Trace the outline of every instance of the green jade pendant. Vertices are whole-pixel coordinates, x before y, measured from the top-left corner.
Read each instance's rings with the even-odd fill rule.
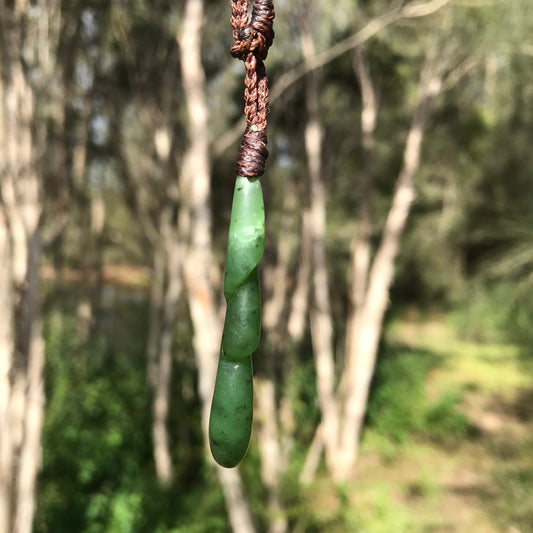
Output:
[[[264,206],[260,179],[238,176],[236,181],[233,200],[224,279],[224,293],[227,303],[220,355],[209,423],[209,439],[212,455],[219,464],[228,468],[236,466],[244,457],[248,448],[251,432],[253,413],[252,355],[259,342],[261,326],[261,317],[259,281],[257,266],[264,252],[265,230]]]

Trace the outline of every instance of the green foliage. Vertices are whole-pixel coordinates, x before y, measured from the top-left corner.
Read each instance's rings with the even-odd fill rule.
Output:
[[[425,414],[424,433],[437,442],[452,445],[456,443],[467,435],[470,428],[470,424],[466,416],[459,411],[458,407],[461,397],[457,390],[450,390],[443,393],[441,397],[435,402],[429,404],[426,408]]]
[[[222,496],[215,480],[208,481],[204,468],[204,453],[197,409],[189,409],[194,418],[186,416],[187,408],[173,419],[172,429],[181,424],[181,430],[199,440],[193,442],[195,455],[187,455],[181,450],[173,449],[174,456],[187,458],[189,463],[178,462],[176,482],[166,490],[159,485],[154,473],[151,439],[151,413],[146,383],[144,343],[146,309],[144,303],[134,305],[130,302],[109,312],[89,344],[82,342],[77,334],[75,313],[54,311],[47,316],[45,327],[47,359],[46,375],[47,391],[47,408],[43,436],[43,470],[40,480],[38,506],[35,527],[36,533],[167,533],[171,530],[228,533]],[[175,429],[169,433],[178,441],[178,435]]]
[[[336,533],[357,533],[361,531],[361,522],[358,510],[350,503],[350,491],[348,486],[332,485],[329,479],[319,478],[309,487],[304,489],[300,486],[299,491],[294,493],[295,499],[291,511],[294,516],[295,530],[313,533],[320,533],[326,531]]]
[[[527,287],[518,293],[516,283],[505,280],[488,286],[477,282],[465,295],[465,301],[450,316],[449,320],[463,338],[480,343],[510,342],[526,346],[530,345],[532,337],[531,330],[531,318],[533,314],[533,301],[531,288]]]
[[[362,513],[361,521],[363,526],[361,531],[372,533],[388,533],[392,531],[396,533],[409,533],[412,529],[409,515],[405,507],[396,502],[389,490],[381,489],[374,496],[372,504],[369,512]]]
[[[450,321],[462,337],[477,342],[483,342],[488,343],[501,341],[506,320],[508,316],[508,311],[507,292],[498,290],[492,291],[471,289],[463,305],[454,312],[450,317]]]
[[[398,445],[404,444],[415,435],[422,438],[429,439],[442,444],[452,443],[465,436],[469,426],[468,421],[458,410],[460,395],[456,392],[447,391],[436,400],[429,400],[425,392],[425,386],[429,371],[442,362],[440,357],[428,350],[415,350],[398,347],[386,347],[378,360],[377,366],[370,394],[367,411],[367,422],[376,443],[385,457],[393,458],[398,450]]]
[[[402,443],[412,431],[421,429],[424,421],[424,383],[428,372],[435,364],[435,356],[429,352],[387,348],[379,358],[369,398],[367,413],[368,426],[377,432],[390,438],[393,442]]]
[[[523,206],[521,212],[520,209],[506,213],[505,217],[489,228],[486,228],[480,233],[493,244],[481,262],[479,274],[479,282],[488,294],[488,301],[492,304],[494,313],[500,317],[501,324],[500,328],[505,335],[506,340],[529,346],[533,338],[531,331],[531,319],[533,308],[533,219],[529,207],[525,212]],[[529,188],[522,184],[524,195],[528,196]]]
[[[291,370],[287,383],[288,393],[291,403],[295,426],[299,428],[300,441],[304,443],[304,453],[311,442],[316,427],[320,419],[320,412],[317,399],[316,390],[316,380],[314,364],[310,358],[304,361],[299,361]],[[310,354],[311,347],[307,347],[306,352]]]
[[[46,327],[48,406],[43,436],[43,465],[41,507],[47,510],[45,526],[37,531],[85,531],[92,533],[113,526],[113,531],[121,532],[135,531],[141,507],[141,495],[130,487],[140,487],[135,481],[142,479],[150,454],[150,440],[146,430],[149,425],[146,390],[143,375],[138,366],[139,358],[135,353],[117,353],[102,337],[84,346],[77,337],[75,318],[54,312]]]

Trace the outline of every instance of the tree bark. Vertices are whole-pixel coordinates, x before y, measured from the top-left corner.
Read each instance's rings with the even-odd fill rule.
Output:
[[[261,478],[268,495],[268,533],[286,533],[288,526],[288,522],[282,496],[282,477],[289,460],[291,448],[292,416],[290,400],[283,396],[278,404],[276,396],[276,383],[281,391],[286,391],[285,383],[279,383],[275,376],[279,353],[282,354],[279,360],[283,375],[288,375],[292,362],[285,351],[287,344],[287,332],[288,282],[290,260],[296,246],[296,212],[298,201],[294,186],[291,182],[285,182],[280,231],[277,239],[275,239],[277,251],[275,264],[265,265],[263,291],[267,296],[263,300],[263,309],[262,324],[265,336],[268,340],[264,345],[264,356],[259,373],[254,380],[257,438],[261,461]]]
[[[317,368],[317,388],[322,420],[314,438],[301,478],[304,483],[310,481],[318,464],[317,460],[323,445],[329,472],[335,481],[343,481],[351,476],[355,464],[371,381],[374,371],[379,340],[401,239],[414,197],[414,176],[419,166],[424,130],[432,110],[435,97],[441,92],[443,64],[429,53],[421,75],[419,100],[413,115],[404,151],[403,164],[397,180],[390,210],[387,217],[380,244],[372,261],[370,245],[371,219],[371,167],[377,112],[377,100],[363,51],[359,49],[354,58],[355,71],[361,87],[362,101],[361,125],[363,134],[363,161],[361,200],[358,221],[352,247],[352,285],[350,295],[351,308],[347,323],[345,363],[339,386],[335,389],[333,373],[333,354],[328,355],[324,339],[330,334],[327,328],[313,322],[313,308],[310,312],[312,337],[314,331],[319,332],[320,344],[313,342]],[[316,276],[316,240],[312,240],[313,288],[315,296],[323,283],[318,283]],[[313,152],[308,148],[311,180],[313,185]],[[320,189],[316,188],[310,199],[320,198]],[[313,220],[311,228],[321,227]],[[311,94],[312,83],[308,83],[307,90]]]
[[[303,485],[309,484],[313,479],[319,466],[324,446],[324,439],[322,434],[323,428],[321,422],[316,429],[314,436],[306,456],[304,464],[300,473],[299,480]]]
[[[0,301],[5,302],[0,308],[0,433],[2,437],[0,441],[0,533],[6,533],[10,531],[12,506],[12,482],[13,460],[14,455],[11,418],[12,414],[12,380],[10,375],[13,362],[14,348],[14,309],[12,303],[14,298],[12,282],[12,262],[9,229],[5,212],[2,205],[0,213]],[[0,114],[0,124],[4,123],[2,114]],[[0,136],[0,144],[4,145],[3,140]],[[0,92],[1,99],[3,105],[3,96]]]
[[[298,269],[296,277],[296,286],[292,295],[289,315],[287,327],[289,339],[293,344],[300,341],[304,335],[307,322],[309,301],[309,281],[311,270],[311,246],[310,211],[308,207],[305,207],[302,212],[300,234],[300,249]]]
[[[338,426],[339,422],[337,406],[335,400],[335,367],[333,351],[333,328],[331,314],[325,246],[326,230],[326,196],[325,185],[321,176],[322,168],[321,148],[323,135],[323,129],[319,114],[319,91],[317,73],[309,74],[306,86],[306,101],[307,121],[305,131],[305,141],[309,178],[311,265],[312,304],[309,311],[311,338],[315,360],[318,397],[322,418],[322,438],[324,442],[326,461],[329,468],[333,468],[337,449]],[[313,41],[307,25],[303,23],[301,40],[304,62],[308,62],[315,55]]]
[[[352,298],[354,315],[363,303],[367,287],[367,279],[371,256],[370,238],[371,234],[371,214],[372,210],[371,199],[373,171],[373,161],[375,141],[375,132],[378,106],[377,97],[366,58],[365,48],[361,46],[354,51],[354,69],[360,86],[362,106],[361,115],[361,121],[363,165],[361,175],[361,200],[358,225],[354,241],[352,259],[353,268],[352,289]]]
[[[170,438],[168,430],[168,417],[170,402],[170,387],[172,376],[172,349],[178,305],[182,290],[182,274],[183,246],[172,226],[172,209],[167,206],[161,214],[161,240],[155,243],[154,264],[154,274],[151,299],[149,341],[147,346],[148,372],[153,398],[152,410],[153,414],[152,421],[153,451],[157,477],[163,485],[168,485],[172,479],[173,469]]]
[[[261,478],[268,491],[268,506],[269,516],[268,529],[269,533],[286,533],[288,525],[281,496],[281,477],[286,467],[287,456],[282,452],[281,433],[278,423],[274,381],[269,377],[256,379],[254,384],[258,418],[258,440],[261,456]]]
[[[39,274],[41,251],[38,227],[41,214],[40,191],[41,184],[36,169],[36,153],[32,130],[34,119],[34,97],[22,64],[22,55],[25,48],[23,21],[28,15],[29,6],[25,3],[18,3],[12,8],[0,7],[3,26],[3,34],[0,41],[3,66],[0,81],[0,245],[2,313],[0,331],[0,456],[0,533],[31,533],[35,502],[35,484],[40,461],[40,439],[44,407],[43,369],[44,365],[44,347],[40,307]]]
[[[336,469],[333,476],[338,480],[346,479],[352,474],[358,451],[358,447],[371,381],[374,371],[378,345],[384,316],[388,303],[389,290],[393,279],[395,261],[398,254],[401,239],[414,197],[414,176],[419,167],[422,143],[426,124],[431,113],[435,97],[440,93],[442,85],[441,69],[434,59],[428,59],[421,75],[419,102],[413,116],[404,151],[403,164],[396,185],[391,207],[387,217],[381,241],[369,271],[367,289],[354,327],[348,332],[351,338],[346,340],[352,351],[346,354],[347,396],[343,416],[343,425]]]
[[[35,488],[37,475],[40,465],[40,444],[41,432],[44,416],[44,373],[45,353],[40,306],[39,273],[41,250],[39,237],[37,233],[37,224],[31,226],[34,232],[28,236],[28,266],[26,290],[22,301],[27,310],[26,319],[31,326],[28,327],[27,363],[25,379],[25,404],[23,434],[22,444],[20,450],[16,500],[16,508],[13,533],[31,533],[35,504]],[[34,204],[35,213],[40,211],[40,205]]]
[[[165,255],[162,245],[154,246],[149,307],[149,325],[146,348],[147,370],[147,379],[149,387],[153,391],[157,385],[159,342],[161,331],[161,324],[165,285]]]
[[[378,105],[377,97],[367,62],[364,45],[354,51],[353,67],[360,87],[362,108],[360,118],[362,137],[362,157],[363,163],[360,170],[360,202],[357,221],[352,241],[350,262],[351,268],[351,279],[350,304],[346,328],[345,349],[345,361],[349,361],[351,354],[355,353],[354,343],[367,289],[369,269],[371,262],[372,200],[373,163]],[[348,383],[348,374],[344,372],[339,391],[341,404],[346,399]]]
[[[295,212],[297,208],[297,199],[293,184],[288,181],[284,185],[284,191],[280,233],[276,241],[277,252],[275,264],[266,264],[263,269],[263,293],[270,295],[263,300],[262,317],[262,326],[268,334],[270,343],[280,346],[286,337],[286,326],[282,323],[287,304],[288,294],[288,281],[290,261],[296,245],[295,232],[293,227],[295,222]]]

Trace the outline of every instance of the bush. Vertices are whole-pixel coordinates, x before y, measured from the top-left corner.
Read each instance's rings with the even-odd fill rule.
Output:
[[[497,343],[505,340],[509,317],[511,312],[511,301],[508,289],[504,286],[500,286],[488,291],[486,287],[480,288],[473,287],[465,297],[463,304],[451,316],[450,321],[461,337],[467,340],[479,343]]]
[[[533,306],[533,292],[530,285],[521,284],[519,290],[513,282],[502,282],[488,288],[486,286],[472,288],[466,296],[462,305],[451,316],[452,325],[464,339],[480,343],[494,343],[509,342],[526,346],[531,346],[533,339],[532,329]]]
[[[127,308],[117,309],[114,317],[103,324],[87,344],[78,337],[75,312],[51,311],[45,317],[47,405],[43,430],[43,466],[40,478],[37,513],[34,529],[35,533],[168,533],[172,531],[227,533],[228,529],[222,493],[215,479],[210,479],[205,465],[204,450],[199,429],[200,421],[193,405],[175,402],[182,410],[175,409],[169,424],[175,458],[182,457],[185,439],[180,440],[178,430],[179,423],[192,452],[187,455],[187,461],[176,460],[176,476],[173,484],[167,488],[161,486],[156,479],[152,456],[150,399],[146,382],[145,338],[146,332],[146,308],[129,303]]]
[[[460,400],[460,396],[457,391],[453,390],[443,393],[437,402],[428,406],[425,415],[425,431],[431,439],[444,444],[454,444],[460,439],[466,436],[470,428],[467,417],[458,410],[458,404]]]
[[[429,370],[434,367],[438,359],[435,355],[428,351],[422,350],[411,350],[404,348],[386,348],[379,357],[370,393],[367,411],[367,425],[380,434],[397,443],[403,443],[409,434],[423,427],[425,420],[425,410],[424,385]]]
[[[367,414],[367,426],[377,434],[378,440],[385,438],[394,444],[403,444],[414,435],[443,444],[447,444],[465,436],[469,427],[467,419],[458,409],[460,395],[458,391],[446,391],[435,401],[430,401],[425,394],[425,386],[429,371],[439,363],[441,357],[427,350],[412,350],[404,348],[389,348],[385,349],[378,361],[369,399]]]

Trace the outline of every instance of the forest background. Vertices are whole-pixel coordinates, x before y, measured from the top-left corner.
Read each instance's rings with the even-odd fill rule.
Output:
[[[533,532],[533,467],[531,354],[533,237],[532,135],[533,121],[533,4],[532,0],[276,1],[275,41],[265,65],[270,78],[269,157],[263,183],[267,222],[266,250],[261,263],[263,334],[254,358],[255,418],[251,445],[245,460],[235,471],[216,467],[208,455],[205,434],[224,313],[222,278],[238,143],[243,130],[243,65],[231,58],[230,4],[222,0],[122,1],[1,0],[0,15],[0,533],[150,533],[427,532]]]

